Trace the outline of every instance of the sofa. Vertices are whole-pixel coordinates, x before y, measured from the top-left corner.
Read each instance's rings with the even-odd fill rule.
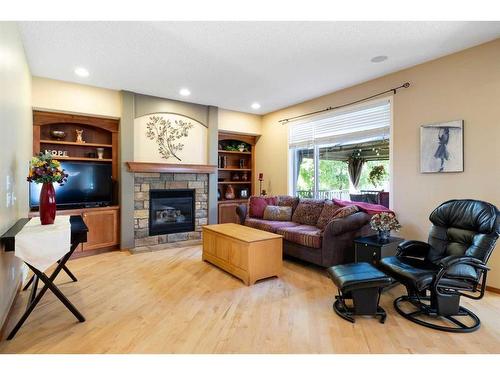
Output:
[[[286,255],[324,267],[330,267],[335,265],[354,262],[354,241],[356,237],[371,235],[375,233],[369,226],[370,217],[375,213],[390,211],[385,207],[378,205],[356,202],[332,200],[303,199],[289,196],[253,197],[249,198],[249,203],[240,205],[235,209],[241,224],[250,227],[283,235],[283,250]],[[287,219],[269,220],[252,211],[253,205],[258,199],[262,206],[262,200],[265,200],[264,216],[268,208],[285,207],[290,207],[287,212],[292,214]]]

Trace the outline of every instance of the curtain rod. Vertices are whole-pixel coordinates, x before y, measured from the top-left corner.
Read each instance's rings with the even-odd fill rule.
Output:
[[[379,96],[391,92],[396,95],[398,89],[406,88],[410,87],[410,83],[406,82],[400,86],[378,93],[365,98],[361,99],[348,103],[333,107],[329,107],[324,109],[304,114],[289,118],[283,119],[278,121],[279,123],[284,124],[292,120],[325,112],[341,108],[362,102]]]

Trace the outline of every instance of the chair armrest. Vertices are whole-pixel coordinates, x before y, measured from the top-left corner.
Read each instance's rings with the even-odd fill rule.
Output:
[[[360,229],[370,221],[370,216],[363,212],[357,212],[353,214],[343,218],[334,219],[329,222],[325,228],[325,236],[327,232],[332,236],[336,236],[348,232],[356,231]]]
[[[448,269],[453,266],[458,265],[468,265],[480,269],[485,270],[489,270],[485,263],[478,259],[473,257],[457,255],[453,255],[440,259],[438,265],[443,269]]]
[[[426,257],[430,249],[430,245],[426,242],[413,240],[407,240],[400,243],[397,248],[397,256],[406,256],[422,258]]]
[[[236,207],[236,212],[239,218],[240,222],[240,224],[244,224],[246,216],[247,216],[247,204],[241,204]]]

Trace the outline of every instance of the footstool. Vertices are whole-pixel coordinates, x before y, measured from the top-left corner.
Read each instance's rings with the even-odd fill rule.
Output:
[[[333,305],[334,311],[341,317],[353,323],[355,322],[354,315],[368,315],[379,316],[381,324],[385,322],[386,316],[384,309],[379,306],[380,295],[383,288],[389,286],[392,282],[391,278],[370,264],[361,262],[349,264],[333,266],[327,270],[328,274],[338,289],[339,293]],[[345,300],[352,299],[352,307],[346,305]]]

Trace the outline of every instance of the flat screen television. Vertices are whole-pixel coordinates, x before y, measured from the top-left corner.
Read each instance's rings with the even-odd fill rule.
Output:
[[[56,203],[57,207],[62,209],[66,208],[87,207],[103,206],[110,205],[113,200],[113,185],[111,164],[107,163],[77,162],[61,162],[62,167],[69,176],[67,182],[62,186],[56,183],[54,185],[56,196]],[[39,197],[42,184],[30,183],[30,208],[36,211],[39,207]]]

